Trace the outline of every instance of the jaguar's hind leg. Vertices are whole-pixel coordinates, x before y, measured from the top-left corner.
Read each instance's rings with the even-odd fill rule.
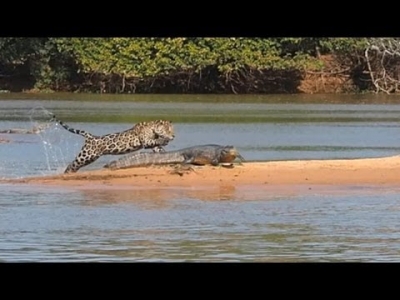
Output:
[[[81,168],[90,164],[97,160],[100,156],[101,155],[91,155],[83,154],[87,152],[85,151],[81,151],[77,156],[73,162],[69,164],[64,172],[65,173],[74,173],[78,171]]]

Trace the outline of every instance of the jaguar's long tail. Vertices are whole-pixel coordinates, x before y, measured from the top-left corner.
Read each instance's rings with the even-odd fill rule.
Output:
[[[94,136],[90,133],[85,131],[86,130],[75,129],[70,127],[69,125],[65,124],[54,115],[53,114],[52,120],[58,123],[64,128],[70,132],[76,134],[84,136],[86,138],[90,138]]]

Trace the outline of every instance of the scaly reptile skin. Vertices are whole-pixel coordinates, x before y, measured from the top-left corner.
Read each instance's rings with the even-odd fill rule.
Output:
[[[147,152],[137,153],[132,155],[128,155],[117,160],[112,161],[104,166],[105,167],[113,170],[136,167],[155,165],[175,164],[179,163],[183,164],[204,165],[210,164],[216,166],[221,163],[229,163],[238,158],[242,161],[246,161],[240,154],[234,146],[225,146],[213,144],[209,144],[207,145],[199,145],[181,149],[176,151],[156,153]]]
[[[14,128],[4,130],[0,130],[0,133],[7,134],[37,134],[45,130],[51,126],[53,124],[51,123],[44,123],[33,127],[32,129]]]

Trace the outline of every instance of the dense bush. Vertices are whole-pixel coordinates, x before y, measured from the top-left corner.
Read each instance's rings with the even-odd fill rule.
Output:
[[[374,89],[374,84],[365,84],[365,74],[371,71],[365,58],[365,53],[372,39],[362,38],[0,38],[0,89],[13,91],[30,90],[74,91],[118,93],[295,93],[306,72],[324,70],[324,63],[320,56],[333,55],[353,78],[354,84],[361,76],[360,89]]]

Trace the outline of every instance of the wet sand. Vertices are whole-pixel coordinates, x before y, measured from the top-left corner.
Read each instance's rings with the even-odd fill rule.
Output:
[[[85,188],[106,188],[111,189],[116,187],[121,188],[138,187],[142,188],[149,187],[201,187],[224,186],[256,186],[260,187],[290,185],[300,186],[305,185],[322,185],[326,186],[349,185],[400,185],[400,155],[391,157],[360,159],[332,160],[307,160],[285,161],[255,162],[246,162],[242,164],[235,164],[233,168],[217,167],[212,166],[192,167],[192,170],[182,170],[178,172],[171,166],[143,167],[118,170],[111,170],[105,169],[90,171],[81,170],[73,174],[63,174],[50,176],[32,177],[21,179],[15,179],[1,180],[0,182],[36,184],[58,186],[71,186]]]

